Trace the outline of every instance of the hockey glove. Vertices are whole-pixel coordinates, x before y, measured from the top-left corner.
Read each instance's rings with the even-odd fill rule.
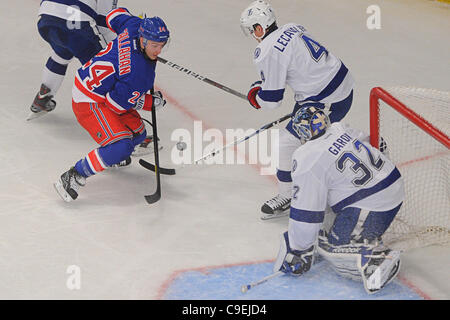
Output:
[[[281,271],[285,273],[294,275],[298,276],[308,271],[311,267],[313,261],[314,249],[314,245],[304,250],[293,250],[290,248],[289,241],[288,232],[286,232],[281,235],[281,239],[280,248],[277,258],[275,262],[273,270],[274,272]]]
[[[287,254],[284,260],[280,270],[285,273],[289,273],[293,275],[298,276],[308,271],[311,267],[313,258],[314,250],[314,245],[309,248],[301,251],[295,250]]]
[[[166,104],[166,100],[163,99],[163,95],[160,91],[156,91],[156,92],[151,95],[152,94],[145,94],[137,100],[136,104],[134,108],[136,110],[140,110],[151,111],[154,107],[156,111],[160,109]]]
[[[384,154],[386,157],[390,158],[389,153],[388,147],[386,142],[383,138],[383,137],[380,136],[379,147],[380,152]]]
[[[261,88],[262,81],[255,81],[251,86],[249,91],[247,95],[247,98],[250,104],[256,109],[260,109],[261,107],[258,103],[256,98],[257,94]]]

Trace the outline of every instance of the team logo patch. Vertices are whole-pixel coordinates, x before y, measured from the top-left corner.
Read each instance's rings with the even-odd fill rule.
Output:
[[[265,82],[265,76],[262,70],[260,74],[262,82]]]
[[[297,162],[294,158],[293,163],[292,173],[293,172],[297,169]]]
[[[254,55],[254,59],[257,59],[259,56],[261,52],[261,50],[259,47],[255,49]]]
[[[97,132],[97,134],[96,134],[98,138],[101,138],[102,136],[101,132]]]

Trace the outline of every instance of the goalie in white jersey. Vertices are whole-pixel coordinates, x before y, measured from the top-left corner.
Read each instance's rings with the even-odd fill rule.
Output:
[[[369,144],[369,136],[340,122],[330,124],[328,117],[323,111],[314,107],[303,107],[293,117],[293,129],[306,142],[294,152],[292,160],[292,170],[293,186],[288,231],[282,235],[281,248],[273,270],[299,275],[309,270],[313,262],[313,255],[315,250],[334,266],[336,271],[341,275],[363,281],[366,290],[370,293],[376,292],[394,279],[400,268],[400,254],[382,245],[381,238],[390,225],[400,208],[404,199],[404,184],[399,170],[384,154]],[[323,228],[325,215],[335,218],[328,229]]]
[[[278,27],[273,9],[267,2],[259,0],[252,3],[243,12],[240,20],[242,29],[246,35],[252,34],[259,43],[254,53],[254,62],[261,79],[253,84],[248,94],[248,100],[255,109],[264,108],[272,109],[280,106],[287,85],[295,92],[295,104],[293,114],[302,106],[313,106],[323,109],[327,109],[331,122],[340,121],[348,112],[352,104],[354,80],[345,65],[335,56],[308,34],[304,27],[297,24],[291,23]],[[280,131],[279,160],[277,175],[279,186],[279,194],[262,206],[263,218],[269,218],[287,215],[290,203],[291,177],[290,170],[292,153],[300,146],[300,139],[292,128],[292,121],[285,128]]]

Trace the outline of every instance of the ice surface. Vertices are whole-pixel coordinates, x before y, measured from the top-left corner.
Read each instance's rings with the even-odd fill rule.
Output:
[[[154,192],[155,175],[141,168],[135,161],[130,168],[102,173],[90,179],[75,202],[65,204],[53,190],[52,183],[79,159],[97,146],[76,121],[71,108],[71,92],[74,71],[80,66],[76,60],[71,63],[65,80],[56,97],[57,107],[50,115],[26,123],[30,104],[40,84],[42,69],[50,53],[49,46],[40,38],[36,26],[39,0],[0,1],[0,25],[2,33],[0,96],[2,103],[0,116],[0,299],[155,299],[163,296],[164,286],[175,272],[220,265],[246,265],[274,259],[278,250],[280,233],[287,228],[287,219],[261,222],[259,215],[260,205],[277,192],[274,177],[260,175],[258,165],[241,165],[187,166],[172,176],[162,176],[162,200],[149,207],[142,196]],[[450,8],[437,2],[417,0],[380,0],[382,29],[369,31],[366,26],[368,2],[357,0],[272,0],[280,23],[297,22],[305,26],[321,42],[344,61],[356,78],[354,105],[346,120],[352,125],[368,130],[368,93],[373,86],[411,85],[449,91]],[[168,50],[162,56],[216,81],[244,93],[258,77],[251,61],[256,42],[244,36],[239,27],[239,17],[248,2],[235,0],[190,1],[170,0],[164,1],[120,0],[120,4],[136,14],[143,12],[163,17],[172,33],[172,41]],[[158,115],[158,131],[164,148],[160,153],[162,166],[170,167],[170,153],[177,141],[171,141],[171,133],[179,127],[193,132],[194,120],[202,120],[204,129],[257,128],[291,111],[293,104],[292,93],[288,90],[282,107],[274,111],[256,111],[245,101],[166,66],[158,65],[156,84],[165,94],[169,103]],[[421,290],[427,298],[450,299],[449,269],[450,249],[442,247],[433,247],[406,254],[400,276]],[[67,286],[72,265],[78,266],[81,273],[81,290],[70,290]],[[324,292],[322,298],[333,298]]]

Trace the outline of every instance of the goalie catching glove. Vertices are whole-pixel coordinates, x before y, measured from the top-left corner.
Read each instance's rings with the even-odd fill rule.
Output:
[[[313,262],[314,250],[314,245],[304,250],[292,250],[289,246],[288,232],[284,232],[281,237],[281,243],[279,252],[273,270],[274,272],[281,271],[285,273],[294,275],[295,276],[299,276],[308,271],[309,271]]]
[[[261,88],[262,81],[257,81],[252,84],[250,89],[247,95],[247,98],[250,104],[256,109],[260,109],[261,107],[257,101],[257,95]]]
[[[151,94],[145,94],[137,100],[136,104],[134,108],[136,110],[140,110],[151,111],[154,107],[156,112],[157,111],[163,107],[166,103],[166,99],[165,101],[162,94],[160,91],[156,91],[155,93]]]

